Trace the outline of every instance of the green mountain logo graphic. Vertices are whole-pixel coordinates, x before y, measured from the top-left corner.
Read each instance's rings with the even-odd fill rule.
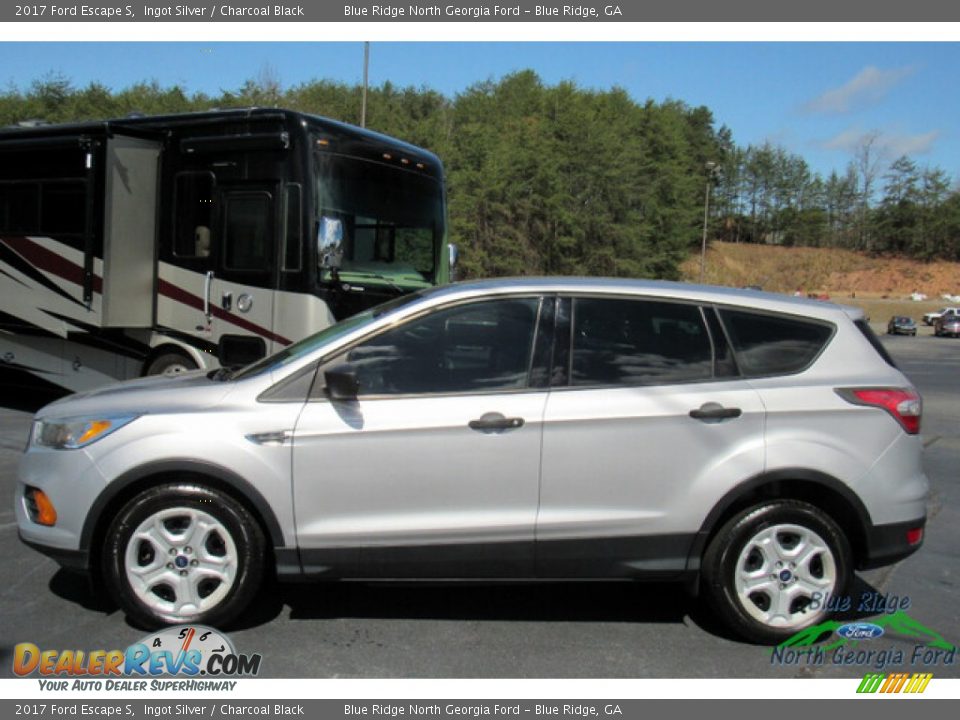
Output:
[[[925,626],[901,610],[895,613],[865,620],[884,629],[886,633],[917,640],[930,647],[946,650],[953,650],[955,646],[947,642],[941,634]],[[814,645],[826,636],[835,636],[835,640],[821,649],[829,651],[858,640],[844,638],[836,634],[836,630],[847,623],[834,620],[827,621],[803,630],[790,637],[777,647],[784,648],[808,647]]]

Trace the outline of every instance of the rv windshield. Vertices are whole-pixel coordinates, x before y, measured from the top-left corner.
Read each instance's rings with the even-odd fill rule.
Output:
[[[315,153],[316,228],[336,227],[342,238],[342,256],[339,271],[342,279],[359,284],[384,284],[411,290],[436,284],[438,259],[444,224],[442,188],[438,181],[415,171],[367,160],[319,151]],[[332,281],[331,270],[322,269],[321,281]]]

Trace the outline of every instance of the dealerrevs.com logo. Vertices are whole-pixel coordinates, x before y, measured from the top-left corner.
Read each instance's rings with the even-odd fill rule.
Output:
[[[262,659],[261,654],[240,654],[226,635],[212,628],[201,626],[176,626],[153,633],[124,649],[101,650],[41,649],[36,644],[27,642],[17,644],[14,649],[13,670],[17,677],[39,676],[42,690],[232,690],[237,682],[223,679],[228,677],[255,676],[259,673]],[[160,677],[184,678],[180,680],[159,680]]]

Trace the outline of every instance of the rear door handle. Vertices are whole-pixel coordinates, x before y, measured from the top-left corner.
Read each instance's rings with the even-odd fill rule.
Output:
[[[742,412],[741,408],[727,408],[717,403],[711,402],[703,404],[700,408],[689,411],[689,417],[703,421],[732,419],[741,416]]]
[[[468,424],[471,429],[486,433],[496,432],[520,428],[524,425],[524,419],[518,417],[508,418],[500,413],[484,413],[479,419],[470,420]]]

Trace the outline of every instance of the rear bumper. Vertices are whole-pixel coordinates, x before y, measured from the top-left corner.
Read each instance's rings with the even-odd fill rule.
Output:
[[[865,570],[892,564],[907,557],[917,551],[923,545],[923,538],[914,544],[909,543],[907,537],[908,531],[919,529],[925,529],[926,518],[922,517],[911,521],[879,525],[869,525],[866,530],[866,544],[865,551],[858,564],[858,570]]]

